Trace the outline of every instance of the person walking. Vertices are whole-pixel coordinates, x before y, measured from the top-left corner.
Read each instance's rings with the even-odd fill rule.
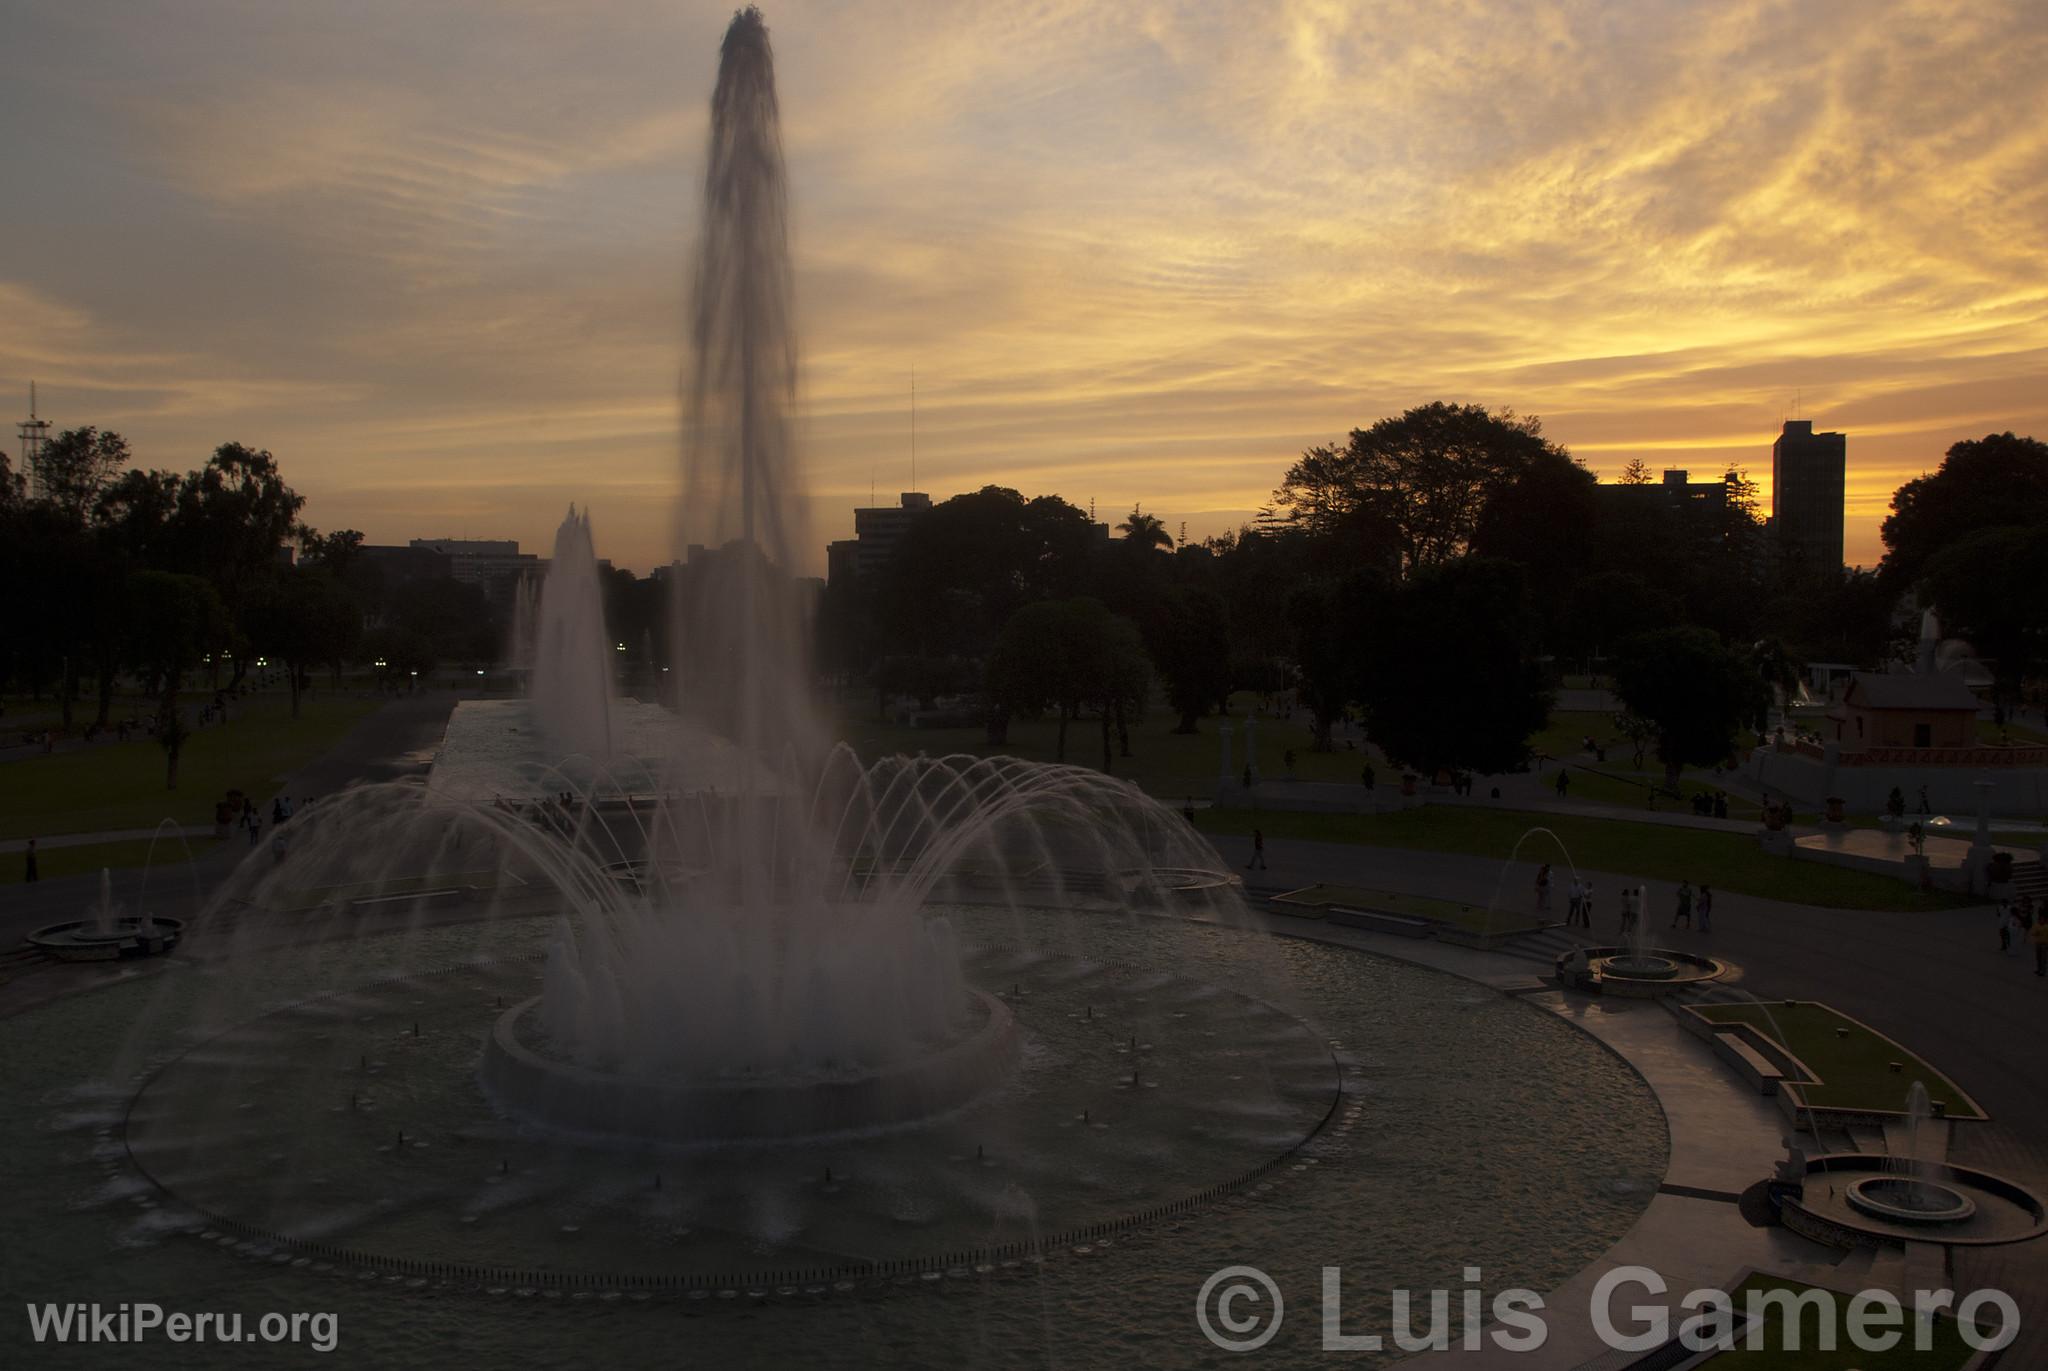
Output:
[[[1692,919],[1694,896],[1689,881],[1682,881],[1677,893],[1675,909],[1671,927],[1676,928],[1682,921],[1689,930],[1692,926]]]
[[[1634,888],[1624,887],[1620,897],[1620,936],[1625,939],[1634,929],[1638,915],[1636,904],[1636,892]]]
[[[1368,763],[1361,770],[1361,781],[1363,788],[1368,792],[1375,790],[1376,776],[1374,768]]]
[[[1594,906],[1594,883],[1589,879],[1584,882],[1581,898],[1580,914],[1582,925],[1590,931],[1592,926],[1591,919]]]
[[[1567,798],[1570,783],[1568,771],[1561,767],[1555,783],[1555,790],[1559,799]]]
[[[2048,917],[2036,921],[2028,936],[2035,955],[2037,977],[2048,977]]]
[[[1540,866],[1535,879],[1536,901],[1538,912],[1547,913],[1550,908],[1551,884],[1551,864],[1545,863]]]
[[[37,839],[29,838],[25,852],[24,883],[37,883],[39,879],[37,847]]]
[[[1573,927],[1577,925],[1583,906],[1583,887],[1581,881],[1575,874],[1568,887],[1568,899],[1566,927]]]
[[[1247,870],[1257,869],[1266,870],[1266,863],[1263,834],[1262,829],[1255,827],[1252,834],[1252,858],[1246,865]]]
[[[2013,934],[2018,922],[2015,910],[2009,901],[1999,900],[1996,910],[1996,924],[2001,954],[2009,954],[2012,950]]]
[[[1699,890],[1696,902],[1699,931],[1704,934],[1712,931],[1711,917],[1713,901],[1713,896],[1710,886],[1703,883]]]

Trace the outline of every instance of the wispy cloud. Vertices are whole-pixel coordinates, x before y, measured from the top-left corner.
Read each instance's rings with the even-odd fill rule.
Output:
[[[845,529],[848,503],[908,481],[908,377],[917,372],[919,483],[941,495],[993,480],[1117,508],[1239,512],[1258,505],[1300,447],[1422,400],[1451,396],[1532,411],[1598,470],[1636,455],[1709,469],[1731,460],[1767,470],[1769,438],[1792,405],[1851,436],[1852,556],[1871,561],[1884,494],[1959,437],[2007,427],[2048,433],[2048,90],[2048,12],[2027,0],[1743,0],[1727,5],[1393,1],[872,6],[819,2],[774,9],[805,344],[804,422],[821,535]],[[122,426],[153,461],[186,461],[228,436],[271,445],[326,525],[359,523],[375,538],[489,527],[538,544],[568,498],[595,500],[610,554],[642,566],[667,553],[687,251],[716,44],[731,4],[372,3],[319,12],[250,0],[74,6],[30,0],[0,104],[6,159],[46,192],[16,205],[0,290],[0,381],[46,379],[57,420]]]

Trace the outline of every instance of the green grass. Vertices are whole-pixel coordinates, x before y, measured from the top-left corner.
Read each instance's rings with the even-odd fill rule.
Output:
[[[2040,746],[2048,743],[2048,735],[2031,727],[2011,722],[2003,726],[1988,720],[1977,720],[1976,725],[1976,741],[1984,745]]]
[[[1173,733],[1178,718],[1159,705],[1130,727],[1133,757],[1113,757],[1111,775],[1134,781],[1149,793],[1176,805],[1184,798],[1213,798],[1220,769],[1219,722],[1231,724],[1233,775],[1244,766],[1243,726],[1258,697],[1242,692],[1234,697],[1231,718],[1204,717],[1195,735]],[[1012,720],[1006,746],[989,747],[982,728],[914,729],[875,719],[872,696],[850,697],[843,704],[840,733],[865,760],[893,753],[1012,755],[1045,763],[1056,760],[1057,722],[1051,718]],[[1292,721],[1270,716],[1256,719],[1256,734],[1261,778],[1276,779],[1285,775],[1284,752],[1294,750],[1296,779],[1357,785],[1369,754],[1345,748],[1340,737],[1333,752],[1315,753],[1306,712],[1297,710]],[[1068,724],[1066,763],[1098,769],[1103,758],[1099,720],[1089,716]],[[1399,772],[1382,761],[1374,761],[1379,785],[1399,785]]]
[[[149,839],[40,848],[38,852],[38,875],[45,880],[84,874],[105,868],[122,869],[150,865],[157,871],[183,867],[188,855],[197,859],[217,849],[219,843],[211,838],[184,840],[169,836],[156,844],[153,852]],[[0,857],[0,884],[22,884],[25,869],[24,854],[14,853]]]
[[[1752,1351],[1745,1348],[1718,1354],[1703,1364],[1717,1371],[1958,1371],[1975,1353],[1963,1339],[1955,1318],[1937,1314],[1926,1351],[1915,1349],[1915,1331],[1909,1299],[1897,1329],[1901,1334],[1900,1345],[1886,1352],[1858,1352],[1849,1342],[1846,1326],[1836,1327],[1836,1352],[1818,1352],[1821,1318],[1818,1312],[1799,1307],[1799,1352],[1783,1351],[1786,1328],[1782,1311],[1773,1310],[1762,1348]],[[1735,1292],[1738,1312],[1750,1291],[1782,1290],[1801,1295],[1816,1288],[1778,1276],[1751,1276]],[[1837,1294],[1835,1301],[1837,1316],[1845,1324],[1851,1296]]]
[[[1281,897],[1285,902],[1319,907],[1338,906],[1450,924],[1477,933],[1502,933],[1518,928],[1541,928],[1541,922],[1504,910],[1489,911],[1485,905],[1464,904],[1450,900],[1340,884],[1319,884]]]
[[[1907,1094],[1916,1079],[1925,1084],[1932,1099],[1947,1101],[1949,1118],[1982,1119],[1960,1088],[1925,1061],[1894,1042],[1825,1006],[1808,1001],[1791,1006],[1783,1003],[1697,1006],[1698,1012],[1715,1023],[1743,1022],[1774,1040],[1808,1067],[1819,1080],[1797,1086],[1802,1102],[1823,1109],[1905,1112]],[[1888,1064],[1902,1062],[1902,1070],[1894,1074]]]
[[[1586,817],[1464,807],[1426,805],[1385,814],[1357,815],[1223,809],[1197,810],[1196,827],[1211,834],[1245,835],[1256,823],[1269,839],[1347,843],[1458,853],[1504,861],[1527,830],[1541,827],[1555,833],[1577,868],[1602,870],[1675,883],[1683,879],[1727,891],[1825,907],[1879,910],[1919,910],[1957,908],[1970,902],[1940,891],[1922,892],[1904,882],[1871,873],[1765,854],[1748,835]],[[1563,862],[1557,844],[1538,837],[1522,845],[1523,860]]]
[[[0,764],[0,838],[147,828],[168,817],[185,824],[211,824],[215,802],[233,787],[266,798],[274,782],[331,748],[352,725],[379,707],[380,700],[322,694],[303,703],[300,719],[291,719],[288,699],[281,694],[252,697],[234,723],[196,730],[183,745],[177,791],[165,789],[165,754],[153,738],[105,744]]]

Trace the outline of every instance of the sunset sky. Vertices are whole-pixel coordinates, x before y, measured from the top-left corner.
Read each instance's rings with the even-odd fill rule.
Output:
[[[1609,479],[1631,455],[1708,474],[1734,461],[1768,482],[1770,439],[1793,410],[1849,435],[1849,560],[1872,564],[1888,493],[1958,439],[2006,429],[2048,437],[2048,13],[2040,0],[1525,3],[1443,0],[1240,4],[770,3],[790,174],[814,541],[847,534],[853,505],[909,487],[909,378],[918,378],[918,487],[941,497],[993,482],[1095,504],[1110,523],[1135,500],[1199,536],[1234,524],[1263,502],[1301,448],[1433,398],[1513,407]],[[667,558],[674,517],[685,284],[717,42],[733,5],[672,0],[7,0],[0,98],[0,391],[14,421],[36,379],[48,419],[122,430],[145,465],[189,467],[230,438],[273,449],[321,529],[354,526],[381,543],[417,536],[513,536],[542,552],[566,503],[592,505],[600,554],[642,569]]]

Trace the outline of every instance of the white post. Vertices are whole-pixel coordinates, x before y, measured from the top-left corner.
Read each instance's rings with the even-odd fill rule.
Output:
[[[1996,784],[1988,778],[1981,778],[1972,783],[1978,794],[1976,826],[1968,856],[1968,887],[1972,893],[1982,893],[1982,883],[1987,882],[1993,849],[1990,839],[1990,796]]]

